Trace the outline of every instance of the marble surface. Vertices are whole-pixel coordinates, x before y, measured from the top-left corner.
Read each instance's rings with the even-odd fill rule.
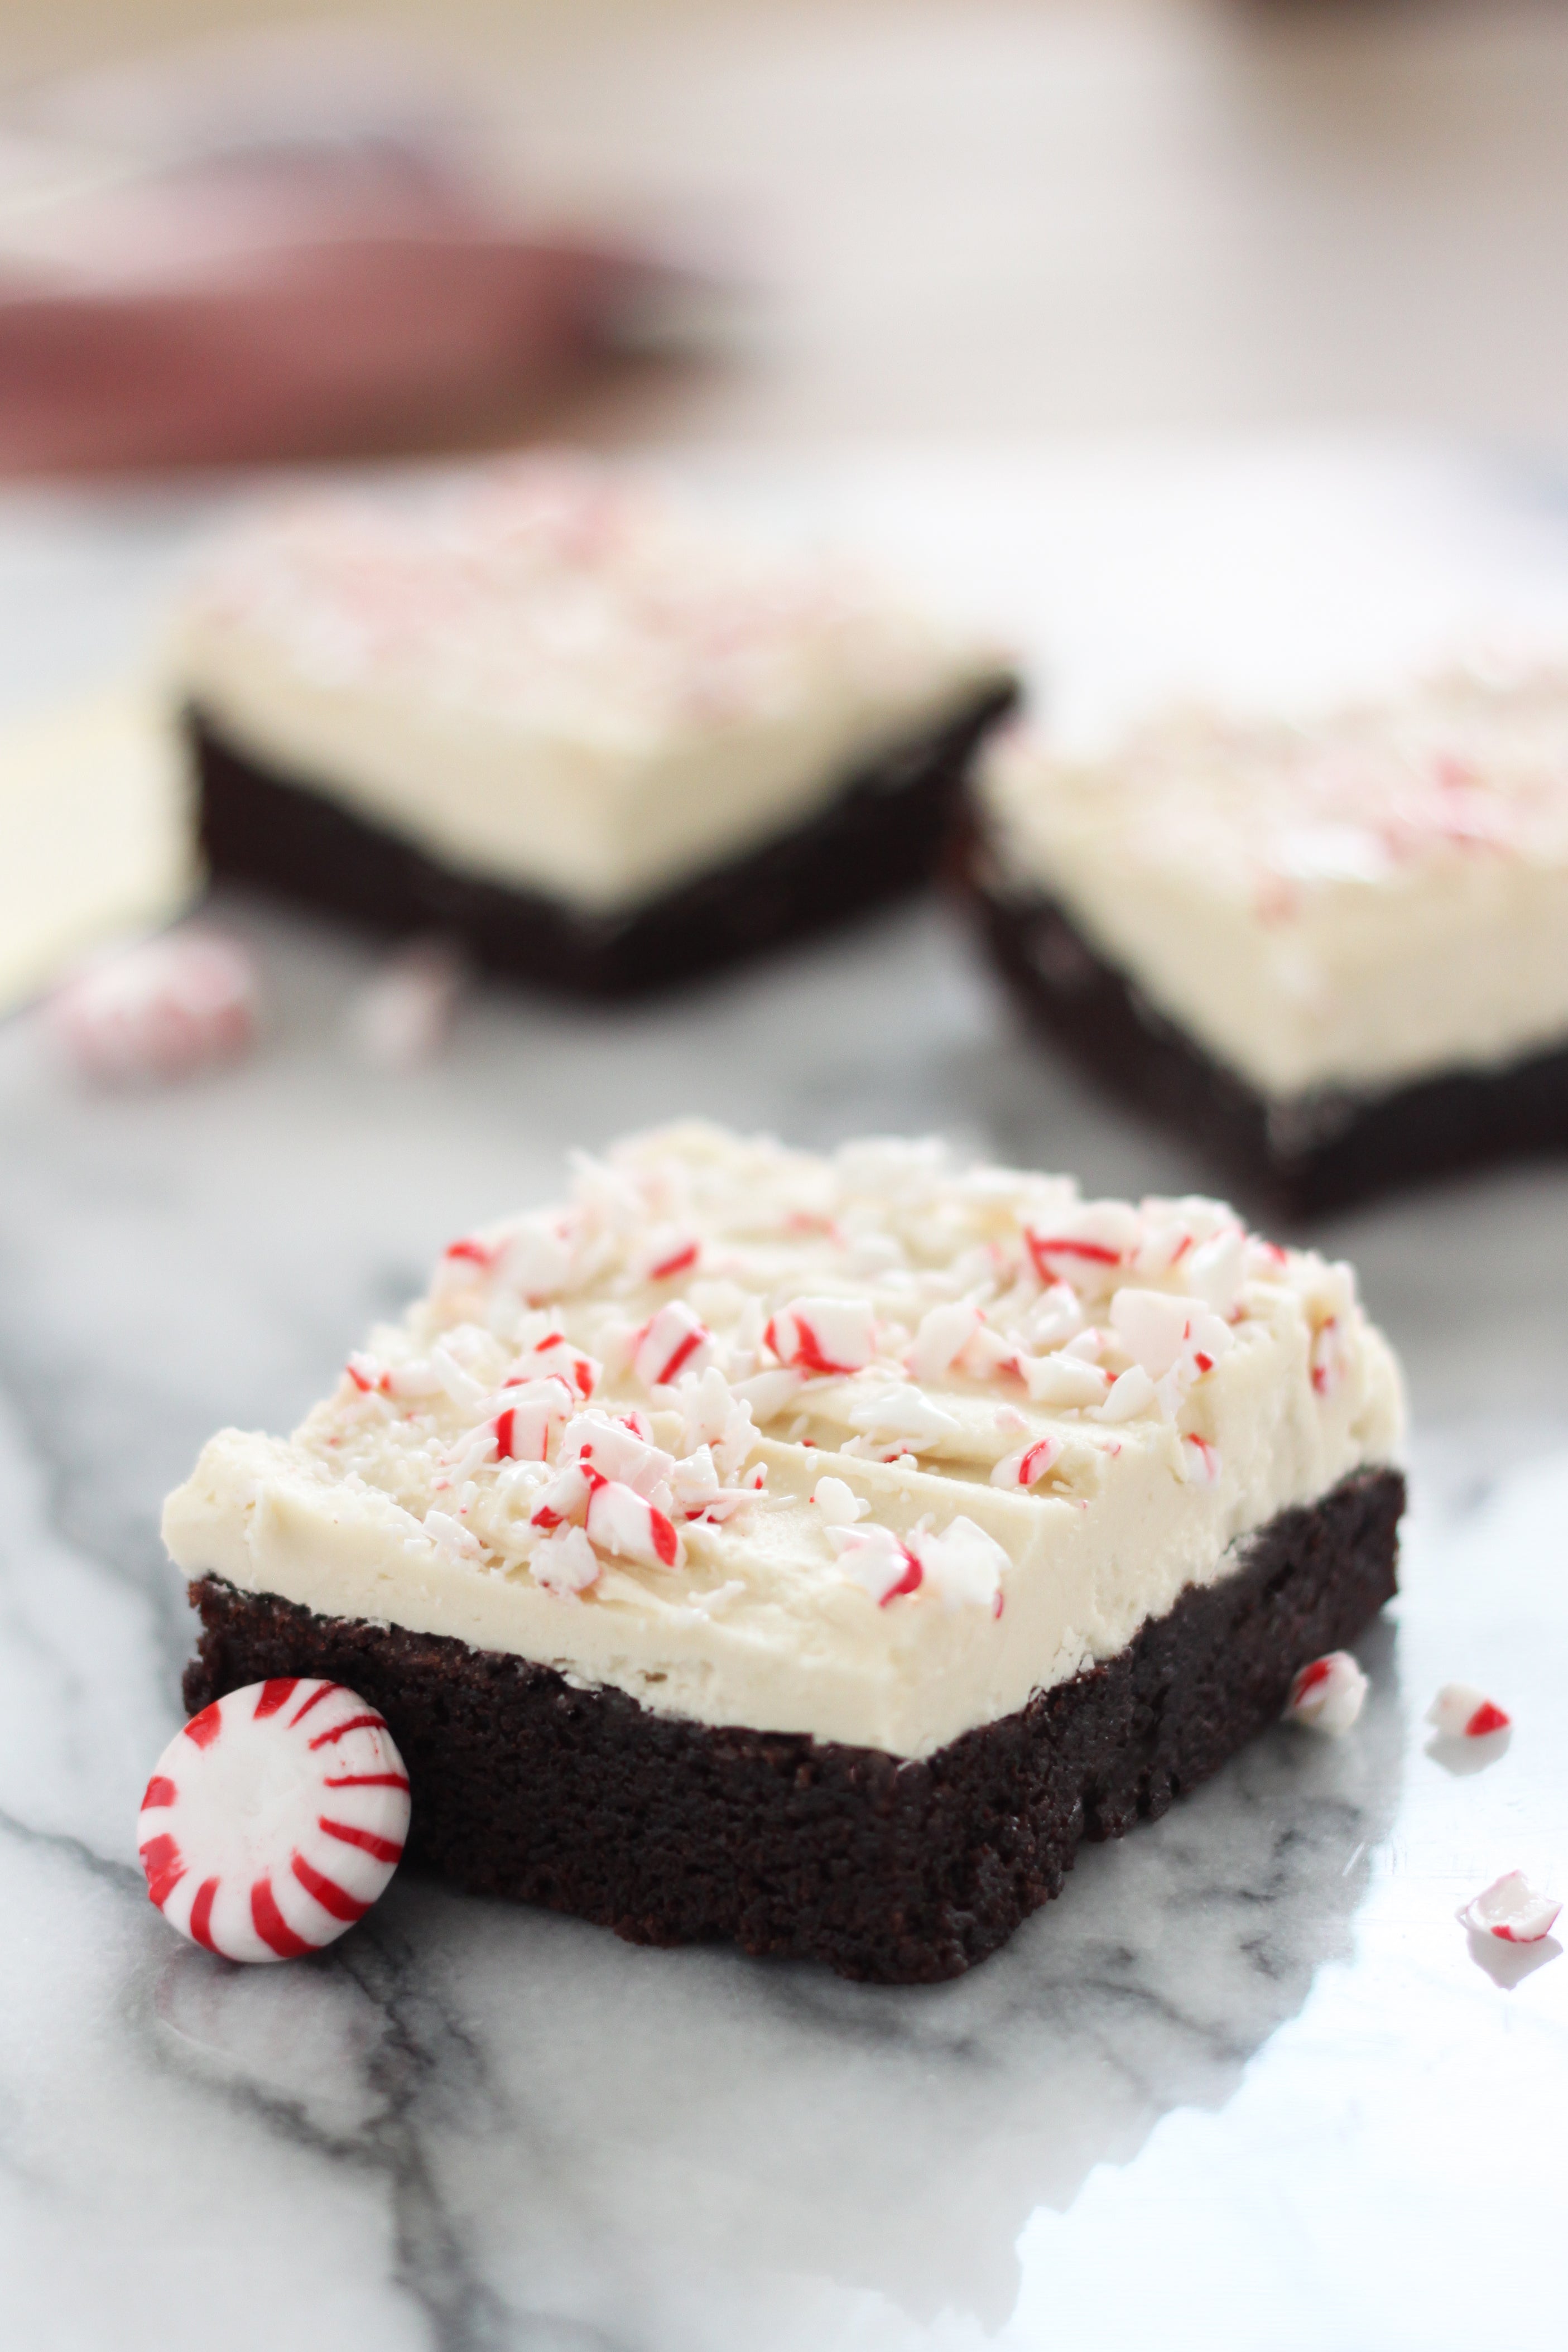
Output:
[[[157,1504],[219,1421],[287,1427],[453,1230],[553,1189],[563,1149],[687,1108],[817,1144],[855,1130],[934,1129],[1120,1190],[1201,1182],[1195,1160],[1101,1104],[1019,1040],[954,920],[930,906],[657,1008],[607,1016],[487,991],[470,1000],[447,1057],[405,1079],[360,1067],[342,1026],[366,951],[327,928],[232,899],[215,910],[257,945],[271,1005],[266,1048],[245,1068],[162,1095],[94,1096],[68,1079],[31,1016],[0,1026],[0,2222],[8,2347],[251,2347],[297,2326],[312,2341],[477,2352],[947,2352],[1142,2340],[1221,2352],[1455,2352],[1558,2310],[1568,1977],[1556,1939],[1516,1956],[1473,1947],[1453,1916],[1462,1899],[1515,1864],[1568,1892],[1568,1168],[1515,1169],[1364,1212],[1325,1227],[1405,1356],[1415,1408],[1415,1496],[1400,1601],[1361,1646],[1374,1688],[1361,1726],[1341,1743],[1279,1729],[1159,1824],[1083,1854],[1065,1893],[984,1968],[947,1988],[883,1990],[714,1951],[637,1951],[579,1923],[463,1899],[411,1875],[329,1957],[247,1973],[175,1943],[145,1902],[132,1849],[135,1802],[177,1713],[186,1612],[156,1539]],[[1568,535],[1548,483],[1368,451],[1292,457],[1033,460],[1027,529],[1000,459],[921,463],[929,497],[915,524],[909,460],[837,464],[760,487],[785,508],[856,520],[896,551],[989,589],[1052,646],[1068,713],[1208,670],[1268,692],[1478,615],[1568,605]],[[69,685],[132,651],[201,504],[37,498],[0,505],[8,698]],[[1504,1752],[1462,1771],[1420,1720],[1446,1678],[1485,1685],[1517,1717]],[[1314,514],[1320,592],[1268,558],[1282,517]]]

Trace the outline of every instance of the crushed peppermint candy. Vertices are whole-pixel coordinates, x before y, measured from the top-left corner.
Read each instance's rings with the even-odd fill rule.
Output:
[[[852,1528],[869,1514],[872,1507],[866,1499],[856,1496],[847,1482],[829,1475],[818,1479],[812,1492],[811,1500],[821,1511],[825,1526]]]
[[[253,1047],[258,1032],[259,989],[255,961],[240,942],[216,932],[192,927],[94,958],[66,981],[48,1003],[49,1024],[66,1054],[82,1075],[108,1086],[178,1080],[242,1057]]]
[[[1256,1365],[1291,1387],[1292,1411],[1322,1415],[1331,1448],[1343,1448],[1365,1392],[1368,1336],[1348,1270],[1250,1236],[1224,1204],[1197,1197],[1084,1202],[1064,1179],[962,1166],[941,1145],[875,1141],[819,1160],[690,1126],[579,1159],[569,1200],[460,1233],[445,1252],[427,1297],[350,1359],[338,1391],[307,1421],[298,1441],[331,1477],[351,1477],[395,1504],[407,1544],[492,1587],[598,1609],[685,1580],[717,1588],[739,1580],[748,1599],[857,1584],[906,1624],[943,1607],[999,1611],[1011,1559],[1033,1555],[1022,1512],[1093,1511],[1108,1483],[1156,1465],[1189,1513],[1216,1513],[1230,1397]],[[1300,1718],[1332,1720],[1336,1703],[1325,1690]]]
[[[629,1486],[612,1479],[596,1479],[593,1485],[586,1502],[584,1527],[589,1542],[598,1550],[649,1567],[673,1569],[682,1565],[683,1547],[679,1533],[668,1515]]]
[[[1181,1460],[1184,1477],[1186,1482],[1206,1486],[1215,1486],[1219,1484],[1222,1467],[1219,1451],[1214,1444],[1194,1433],[1188,1433],[1183,1437]]]
[[[827,1530],[828,1541],[837,1557],[841,1574],[864,1588],[881,1607],[897,1598],[917,1591],[923,1580],[923,1567],[916,1553],[883,1525],[873,1524],[861,1529],[829,1524]]]
[[[995,1539],[966,1517],[959,1516],[941,1534],[915,1534],[910,1542],[921,1565],[928,1589],[934,1591],[946,1607],[975,1604],[999,1619],[1004,1608],[1003,1580],[1010,1565],[1008,1555]]]
[[[1005,1488],[1014,1487],[1031,1488],[1047,1475],[1061,1454],[1063,1443],[1058,1436],[1047,1434],[1005,1456],[992,1467],[990,1484]]]
[[[1479,1739],[1511,1728],[1511,1717],[1481,1690],[1456,1682],[1441,1687],[1425,1717],[1443,1738]]]
[[[195,583],[187,625],[187,658],[216,657],[227,676],[233,632],[269,647],[268,659],[313,680],[326,675],[354,690],[423,701],[427,726],[447,708],[486,714],[486,724],[630,761],[635,774],[721,730],[794,724],[826,709],[911,713],[1001,663],[1001,653],[927,621],[889,582],[843,551],[824,548],[789,551],[672,495],[656,478],[575,454],[528,452],[463,470],[411,501],[361,486],[296,498],[247,518]]]
[[[463,1525],[461,1519],[442,1509],[431,1509],[425,1514],[424,1529],[440,1553],[456,1561],[475,1561],[483,1558],[483,1548],[473,1532]]]
[[[1359,698],[1309,719],[1184,707],[1144,719],[1105,759],[1062,761],[1027,730],[1009,730],[994,744],[985,792],[998,820],[1031,811],[1035,824],[1089,821],[1098,849],[1120,876],[1158,875],[1164,888],[1195,884],[1205,904],[1228,903],[1270,924],[1289,925],[1348,892],[1360,902],[1437,881],[1481,858],[1494,881],[1512,866],[1538,873],[1560,871],[1568,847],[1568,674],[1560,659],[1488,655],[1402,684],[1385,699]]]
[[[1102,1402],[1090,1408],[1093,1418],[1110,1423],[1125,1421],[1148,1412],[1159,1402],[1155,1381],[1142,1366],[1135,1363],[1113,1381]]]
[[[636,1336],[631,1362],[637,1378],[649,1389],[673,1383],[683,1371],[700,1372],[712,1362],[712,1337],[687,1303],[674,1299],[658,1310]]]
[[[372,1066],[396,1074],[410,1072],[436,1059],[448,1042],[469,976],[466,961],[457,946],[441,938],[419,939],[394,951],[350,1001],[345,1025],[350,1043],[359,1056]]]
[[[548,1459],[553,1441],[565,1427],[577,1402],[573,1390],[560,1378],[520,1381],[513,1392],[510,1382],[506,1402],[489,1426],[496,1458],[542,1462]]]
[[[1338,1737],[1349,1730],[1360,1717],[1369,1687],[1368,1679],[1352,1654],[1342,1651],[1327,1654],[1300,1669],[1292,1681],[1283,1718],[1313,1731]]]
[[[1562,1910],[1560,1899],[1533,1888],[1522,1872],[1515,1870],[1499,1878],[1459,1910],[1457,1916],[1473,1933],[1490,1937],[1506,1943],[1531,1944],[1540,1942],[1549,1935]]]
[[[700,1238],[677,1231],[667,1230],[654,1235],[635,1259],[631,1270],[636,1278],[649,1283],[662,1283],[696,1273],[700,1263],[702,1245]]]
[[[1106,1400],[1110,1383],[1110,1375],[1102,1369],[1064,1350],[1049,1356],[1020,1359],[1021,1370],[1030,1402],[1051,1412],[1080,1412],[1097,1407]]]
[[[532,1552],[530,1564],[533,1580],[548,1593],[558,1599],[575,1598],[595,1586],[602,1573],[602,1563],[585,1529],[567,1523],[547,1535]]]
[[[920,1440],[926,1447],[959,1433],[961,1424],[951,1412],[933,1402],[921,1388],[912,1383],[900,1383],[873,1394],[848,1409],[846,1418],[851,1428],[872,1439]]]
[[[979,1306],[970,1300],[934,1307],[922,1317],[907,1365],[916,1380],[937,1381],[953,1367],[963,1363],[968,1349],[985,1328],[985,1318]]]
[[[874,1314],[868,1303],[834,1298],[803,1298],[772,1317],[763,1337],[784,1366],[809,1373],[826,1375],[858,1372],[871,1363],[878,1350]]]
[[[1043,1281],[1066,1280],[1080,1290],[1102,1295],[1115,1288],[1118,1272],[1134,1258],[1142,1236],[1142,1224],[1137,1211],[1126,1202],[1104,1202],[1077,1205],[1047,1231],[1026,1225],[1024,1237],[1031,1258]]]
[[[967,1517],[960,1516],[940,1535],[920,1527],[902,1541],[884,1526],[875,1524],[860,1528],[830,1524],[826,1533],[843,1575],[866,1589],[880,1607],[926,1590],[950,1608],[972,1602],[1000,1617],[1003,1605],[1002,1580],[1010,1563],[1002,1546]]]

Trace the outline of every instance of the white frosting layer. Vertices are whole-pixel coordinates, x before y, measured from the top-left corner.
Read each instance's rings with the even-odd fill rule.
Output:
[[[1213,1201],[1082,1203],[1069,1181],[952,1163],[942,1145],[867,1142],[821,1160],[693,1124],[638,1139],[580,1168],[569,1206],[505,1223],[452,1245],[426,1297],[373,1341],[289,1441],[226,1430],[165,1507],[164,1536],[176,1564],[329,1613],[371,1619],[521,1655],[676,1715],[923,1755],[1124,1647],[1144,1620],[1240,1565],[1248,1531],[1399,1449],[1403,1412],[1395,1361],[1356,1303],[1351,1269],[1257,1241]]]
[[[315,496],[257,520],[218,557],[187,604],[174,659],[178,683],[240,751],[400,833],[449,866],[606,911],[634,902],[799,824],[833,797],[849,769],[958,708],[1005,667],[995,650],[955,639],[847,562],[749,545],[670,504],[646,482],[582,462],[552,457],[511,461],[447,479],[421,497]]]
[[[1568,670],[1548,669],[1503,678],[1456,672],[1389,706],[1351,708],[1312,728],[1188,715],[1145,728],[1105,762],[1070,764],[1017,733],[994,751],[981,782],[999,890],[1045,890],[1153,1005],[1264,1093],[1285,1098],[1322,1086],[1373,1089],[1453,1067],[1493,1067],[1568,1039]]]

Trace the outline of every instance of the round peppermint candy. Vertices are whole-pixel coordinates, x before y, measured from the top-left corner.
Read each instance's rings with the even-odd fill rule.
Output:
[[[139,1847],[152,1901],[182,1935],[232,1961],[266,1962],[294,1958],[331,1944],[367,1911],[385,1889],[403,1853],[410,1812],[409,1779],[381,1715],[343,1685],[283,1676],[234,1691],[196,1715],[167,1747],[145,1791],[139,1821]]]

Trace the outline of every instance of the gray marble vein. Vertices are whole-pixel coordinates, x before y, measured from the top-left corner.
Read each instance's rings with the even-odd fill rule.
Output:
[[[0,1027],[0,2246],[7,2347],[49,2352],[271,2345],[281,2324],[316,2342],[451,2352],[941,2352],[1145,2340],[1228,2352],[1458,2352],[1494,2331],[1500,2279],[1517,2311],[1555,2299],[1568,1993],[1560,1951],[1477,1958],[1453,1917],[1455,1905],[1509,1865],[1568,1885],[1568,1713],[1563,1706],[1568,1507],[1568,1169],[1509,1171],[1341,1220],[1321,1238],[1355,1258],[1412,1379],[1416,1496],[1401,1601],[1361,1646],[1374,1693],[1349,1739],[1274,1732],[1159,1824],[1082,1855],[1064,1895],[984,1968],[952,1986],[892,1992],[716,1951],[638,1951],[571,1920],[469,1900],[411,1874],[330,1955],[279,1969],[235,1970],[174,1941],[144,1901],[132,1848],[137,1796],[177,1713],[187,1612],[155,1538],[159,1500],[218,1422],[288,1427],[454,1229],[554,1188],[565,1147],[688,1108],[819,1143],[864,1128],[933,1129],[1121,1190],[1201,1183],[1195,1159],[1109,1109],[1019,1040],[953,918],[932,906],[651,1010],[604,1015],[486,991],[469,1002],[449,1055],[404,1080],[360,1068],[342,1039],[342,1009],[367,952],[327,928],[233,899],[214,911],[257,947],[271,1007],[266,1048],[246,1067],[163,1094],[95,1096],[68,1077],[34,1018]],[[82,627],[30,623],[59,679],[129,640],[179,553],[187,511],[33,502],[0,516],[1,581],[48,547],[58,580],[92,589]],[[1420,1719],[1447,1677],[1481,1682],[1516,1712],[1513,1741],[1481,1770],[1454,1771]]]

